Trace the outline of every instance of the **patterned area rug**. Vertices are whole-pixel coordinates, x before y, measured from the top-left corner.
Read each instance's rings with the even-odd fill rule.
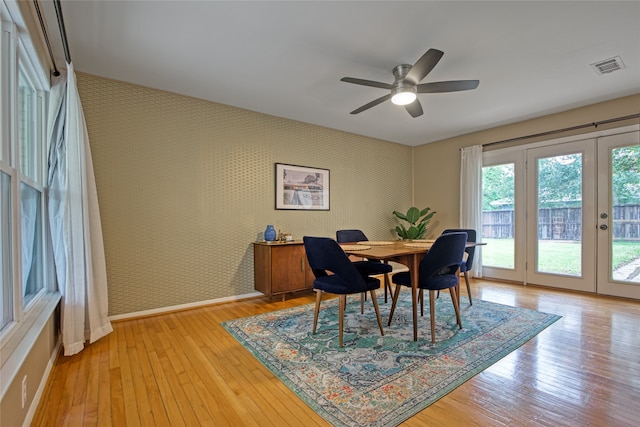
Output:
[[[467,298],[462,296],[461,306],[463,329],[458,330],[451,301],[446,292],[436,303],[436,343],[431,345],[427,296],[424,317],[420,317],[419,341],[413,342],[410,293],[406,290],[401,293],[391,327],[386,326],[390,304],[379,300],[385,335],[381,337],[371,302],[366,300],[364,316],[360,314],[360,296],[349,297],[345,313],[344,348],[338,348],[338,299],[323,300],[316,335],[312,334],[314,304],[224,322],[223,326],[257,358],[306,403],[334,426],[395,426],[414,415],[523,344],[561,317],[559,316],[474,299],[474,306],[469,306]]]

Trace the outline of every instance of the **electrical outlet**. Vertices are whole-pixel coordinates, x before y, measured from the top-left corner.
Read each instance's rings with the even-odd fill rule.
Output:
[[[26,374],[23,378],[22,383],[22,408],[24,408],[26,403],[27,397],[27,376]]]

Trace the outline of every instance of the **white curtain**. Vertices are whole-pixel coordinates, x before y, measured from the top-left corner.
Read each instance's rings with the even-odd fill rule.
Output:
[[[482,234],[482,146],[478,145],[461,149],[460,203],[460,228],[475,229],[477,233],[477,241],[480,242]],[[481,247],[477,247],[474,256],[474,260],[470,274],[475,277],[481,277],[482,268]]]
[[[93,342],[113,331],[108,316],[107,281],[102,232],[88,134],[76,83],[73,65],[67,63],[67,71],[55,80],[50,95],[48,134],[50,147],[49,154],[49,213],[57,278],[62,297],[62,338],[65,356],[69,356],[81,352],[86,341]]]

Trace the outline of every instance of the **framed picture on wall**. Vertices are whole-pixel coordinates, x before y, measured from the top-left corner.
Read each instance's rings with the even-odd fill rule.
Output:
[[[276,192],[275,190],[276,209],[293,210],[330,210],[330,171],[325,169],[278,163],[276,163]]]

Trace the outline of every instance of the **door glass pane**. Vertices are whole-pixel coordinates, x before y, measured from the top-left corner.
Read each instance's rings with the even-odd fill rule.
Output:
[[[513,163],[483,167],[483,194],[482,201],[483,205],[482,220],[482,239],[487,245],[483,246],[482,260],[483,266],[513,269],[515,264],[514,247],[514,233],[515,227],[514,220],[515,180]]]
[[[577,276],[581,276],[582,270],[582,154],[578,153],[537,159],[537,168],[537,209],[538,213],[537,234],[538,239],[537,243],[536,272],[549,273]]]
[[[11,232],[12,228],[11,213],[11,176],[0,171],[0,261],[2,285],[0,292],[1,301],[0,302],[0,330],[13,320],[13,282]]]
[[[610,234],[611,238],[611,276],[613,280],[640,283],[640,146],[635,145],[626,147],[615,148],[611,150],[611,195],[612,229]]]

